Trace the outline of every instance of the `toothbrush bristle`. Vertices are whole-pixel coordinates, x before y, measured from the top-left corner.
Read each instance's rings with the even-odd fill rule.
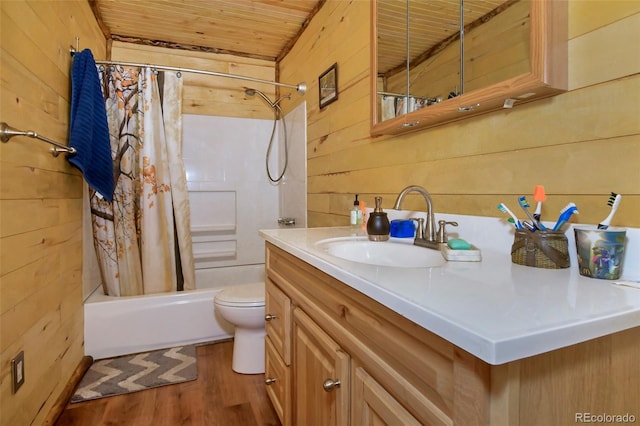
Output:
[[[611,195],[608,201],[608,205],[611,206],[611,210],[609,214],[603,221],[598,224],[598,229],[607,229],[620,203],[622,195],[611,192]]]
[[[522,207],[529,208],[530,206],[525,196],[522,196],[517,199]]]
[[[611,194],[608,201],[608,205],[612,207],[615,205],[619,204],[622,195],[611,192]]]
[[[578,213],[578,210],[576,204],[572,202],[570,202],[561,210],[561,214],[572,208],[575,208],[575,213]]]

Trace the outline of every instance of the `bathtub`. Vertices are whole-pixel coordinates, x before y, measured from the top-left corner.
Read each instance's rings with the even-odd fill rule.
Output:
[[[233,326],[214,313],[214,296],[224,288],[216,288],[152,295],[125,297],[110,297],[102,294],[102,288],[98,287],[84,303],[84,318],[85,354],[98,359],[190,344],[224,340],[233,337]]]

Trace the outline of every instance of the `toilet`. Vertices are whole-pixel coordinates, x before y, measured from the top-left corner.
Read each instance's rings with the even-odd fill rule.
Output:
[[[235,372],[245,374],[260,374],[265,372],[265,352],[264,348],[265,334],[265,289],[264,282],[245,284],[227,287],[218,293],[214,298],[215,310],[224,319],[235,326],[235,330],[232,363],[232,368]]]

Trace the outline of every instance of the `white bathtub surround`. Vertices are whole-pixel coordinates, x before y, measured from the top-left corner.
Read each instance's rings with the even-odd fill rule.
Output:
[[[240,285],[248,283],[260,282],[264,282],[265,278],[265,272],[263,263],[256,264],[235,266],[224,267],[204,268],[196,270],[196,281],[199,289],[214,288],[224,288],[229,286]]]
[[[307,193],[306,188],[307,184],[306,153],[306,102],[303,102],[286,115],[285,119],[287,127],[287,134],[289,139],[288,150],[289,160],[287,170],[279,185],[279,217],[294,218],[296,221],[295,227],[307,227],[306,217],[307,213]],[[281,163],[284,155],[283,150],[280,150]]]
[[[572,229],[567,230],[571,268],[555,270],[528,267],[511,263],[510,250],[513,239],[513,226],[502,219],[456,215],[436,214],[436,220],[456,220],[460,227],[451,228],[451,237],[463,238],[482,250],[482,262],[448,262],[441,267],[425,268],[400,268],[375,266],[343,260],[332,256],[315,246],[315,242],[328,238],[366,234],[361,230],[348,227],[300,229],[274,229],[261,231],[261,235],[268,241],[303,260],[489,363],[500,364],[538,354],[631,328],[640,326],[640,289],[616,285],[609,281],[583,277],[578,273],[574,238]],[[627,243],[622,279],[640,280],[640,229],[627,228]],[[390,219],[413,216],[413,213],[386,210]]]
[[[183,345],[223,340],[233,337],[233,326],[215,314],[213,299],[220,289],[210,289],[152,295],[125,297],[114,297],[104,296],[98,288],[84,304],[85,354],[99,359],[128,354]]]
[[[196,271],[213,268],[257,264],[264,263],[264,245],[257,233],[260,227],[276,227],[278,212],[278,187],[270,183],[265,174],[265,153],[272,124],[272,120],[262,120],[190,115],[184,115],[184,156],[191,207],[192,240]],[[196,289],[204,285],[196,281]]]
[[[238,280],[235,275],[256,275],[253,271],[264,264],[264,242],[258,234],[259,229],[278,226],[278,218],[284,216],[295,217],[299,227],[306,225],[306,147],[305,104],[303,103],[286,116],[289,158],[287,170],[280,184],[274,184],[267,179],[265,158],[273,124],[273,120],[266,120],[190,115],[184,115],[184,147],[183,154],[191,204],[191,225],[196,274],[196,289],[228,286],[227,277],[238,283],[252,282],[256,279]],[[282,168],[284,154],[282,140],[276,139],[273,144],[271,158],[271,171]],[[277,131],[276,138],[281,137],[283,133]],[[241,272],[244,266],[249,272]],[[265,276],[261,270],[260,279]]]

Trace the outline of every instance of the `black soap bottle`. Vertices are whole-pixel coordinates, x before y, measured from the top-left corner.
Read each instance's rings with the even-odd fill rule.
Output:
[[[370,241],[385,241],[389,239],[389,235],[390,227],[387,215],[382,209],[381,205],[382,203],[382,197],[375,197],[375,207],[374,211],[370,213],[367,223],[367,232]]]

